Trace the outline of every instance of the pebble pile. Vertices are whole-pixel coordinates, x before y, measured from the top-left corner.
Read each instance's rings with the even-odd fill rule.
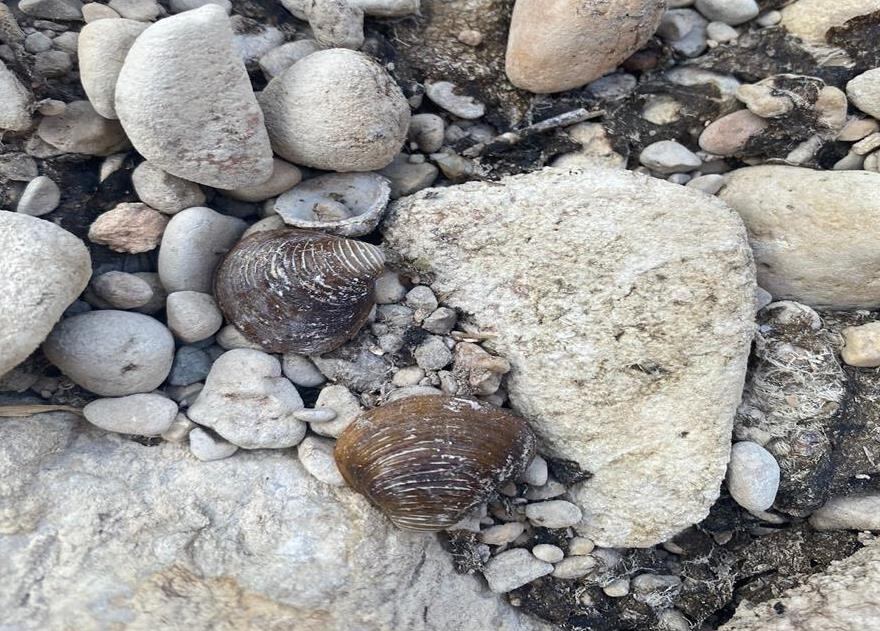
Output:
[[[713,553],[785,531],[802,533],[880,530],[880,494],[871,436],[880,431],[880,254],[880,58],[864,34],[877,26],[876,0],[764,2],[753,0],[516,0],[503,42],[473,15],[499,11],[497,0],[482,0],[446,33],[438,26],[437,68],[421,74],[395,32],[444,16],[434,0],[291,0],[245,11],[227,0],[25,0],[0,7],[0,332],[0,416],[8,402],[74,406],[90,426],[147,444],[173,443],[200,468],[259,449],[288,454],[325,487],[347,487],[333,454],[338,437],[365,411],[409,397],[458,396],[513,410],[531,422],[541,442],[527,469],[445,532],[457,571],[481,575],[487,589],[547,618],[541,599],[558,585],[578,612],[616,612],[583,623],[685,631],[729,604],[732,596],[702,610],[687,604],[703,577],[690,574],[691,541],[703,536]],[[217,272],[230,251],[291,229],[333,236],[335,263],[295,251],[305,295],[323,297],[326,312],[357,301],[365,316],[331,348],[281,350],[242,324]],[[600,174],[592,201],[604,206],[576,263],[592,269],[575,277],[553,270],[542,250],[582,230],[567,214],[579,204],[558,202],[559,222],[506,213],[528,198],[531,182],[565,191],[580,171]],[[269,278],[264,320],[283,329],[295,320],[272,300],[292,302],[298,315],[313,307],[291,293],[280,249],[240,268],[242,283]],[[572,382],[582,409],[606,409],[647,438],[624,445],[606,432],[577,441],[584,427],[565,424]],[[634,199],[654,191],[689,209],[688,217],[662,223],[664,200],[619,214],[613,187]],[[698,412],[682,388],[697,364],[721,394]],[[710,315],[686,331],[655,328],[657,322],[697,306]],[[489,58],[500,70],[489,87],[457,71]],[[338,263],[357,279],[359,291],[330,286],[328,270]],[[506,278],[499,248],[529,261]],[[603,315],[588,337],[579,333],[584,311]],[[571,352],[598,368],[572,378]],[[420,238],[405,238],[400,213],[410,210]],[[644,242],[676,250],[676,268]],[[501,213],[468,217],[488,198]],[[500,179],[546,166],[559,168],[514,181]],[[668,418],[675,435],[653,435],[658,420]],[[630,261],[624,272],[597,276],[614,261]],[[650,480],[686,461],[686,475]],[[474,292],[472,266],[491,266]],[[726,277],[704,282],[714,262]],[[436,208],[450,190],[456,209]],[[466,254],[448,270],[454,246]],[[771,48],[782,61],[754,57]],[[685,457],[695,443],[707,452]]]

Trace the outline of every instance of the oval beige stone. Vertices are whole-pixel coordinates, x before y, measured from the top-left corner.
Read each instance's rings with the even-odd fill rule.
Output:
[[[272,175],[272,153],[262,114],[255,97],[244,65],[236,50],[229,18],[220,6],[211,4],[158,21],[148,28],[135,40],[120,71],[115,94],[116,114],[135,148],[152,164],[177,177],[218,188],[232,189],[265,181]]]
[[[848,309],[880,307],[880,189],[880,174],[866,171],[817,171],[805,168],[776,165],[765,165],[739,169],[728,174],[727,184],[718,195],[740,214],[749,232],[750,242],[756,258],[759,285],[771,293],[776,300],[794,300],[815,307]]]
[[[552,93],[580,87],[608,73],[644,45],[656,30],[665,7],[664,0],[517,0],[511,20],[506,59],[506,74],[515,86],[537,93]]]

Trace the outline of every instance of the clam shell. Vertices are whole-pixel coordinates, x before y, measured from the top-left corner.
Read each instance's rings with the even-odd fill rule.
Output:
[[[319,230],[333,234],[352,237],[365,235],[374,230],[378,224],[389,201],[390,185],[387,179],[374,173],[335,173],[316,177],[302,182],[279,197],[274,206],[276,212],[289,225],[301,228]]]
[[[534,455],[536,438],[524,420],[504,410],[474,400],[444,396],[417,396],[396,401],[363,413],[339,436],[335,451],[336,462],[347,483],[378,507],[400,528],[429,531],[444,529],[461,520],[466,513],[493,494],[497,488],[523,472]]]
[[[238,242],[219,265],[215,278],[215,297],[226,318],[248,339],[270,352],[316,355],[331,351],[355,336],[368,317],[373,304],[375,281],[384,271],[384,258],[380,249],[368,243],[315,232],[284,228],[254,233]]]

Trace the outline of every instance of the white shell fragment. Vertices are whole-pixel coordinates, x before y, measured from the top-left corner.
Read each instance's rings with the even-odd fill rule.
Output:
[[[320,176],[301,183],[279,197],[275,204],[275,210],[287,224],[300,228],[318,230],[342,236],[353,237],[365,235],[376,228],[388,203],[390,195],[390,185],[387,179],[373,173],[341,173]]]

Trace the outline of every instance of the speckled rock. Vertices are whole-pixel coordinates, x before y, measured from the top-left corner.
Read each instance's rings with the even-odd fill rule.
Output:
[[[287,629],[299,631],[340,631],[392,629],[426,631],[473,629],[500,631],[552,631],[489,593],[477,577],[458,575],[437,538],[399,531],[357,493],[318,482],[286,451],[240,451],[228,459],[204,463],[189,455],[184,444],[164,442],[151,447],[89,426],[71,415],[46,414],[30,419],[5,419],[0,425],[0,477],[3,481],[0,545],[5,580],[0,583],[0,607],[5,625],[24,631],[70,628],[99,629],[122,625],[142,629],[175,627],[192,630],[223,626],[233,629]],[[31,598],[21,598],[23,585],[31,586]],[[35,548],[46,555],[34,563]]]
[[[665,5],[662,0],[622,0],[614,2],[597,0],[517,0],[512,16],[506,56],[506,73],[511,82],[518,87],[537,93],[558,92],[582,86],[609,72],[644,45],[653,34],[659,24]]]
[[[718,196],[740,214],[748,229],[758,268],[758,283],[778,300],[794,300],[813,306],[839,308],[875,308],[880,306],[880,259],[876,246],[880,233],[880,174],[863,171],[818,171],[805,168],[776,165],[765,165],[739,169],[727,174],[727,182]]]
[[[66,309],[87,285],[92,272],[89,252],[81,241],[72,234],[47,221],[26,215],[4,211],[0,211],[0,280],[0,356],[0,377],[26,359],[43,341]]]
[[[260,109],[255,98],[243,63],[233,47],[233,34],[228,17],[221,7],[211,4],[158,21],[144,31],[131,48],[120,71],[116,89],[115,104],[117,115],[136,149],[153,164],[173,175],[198,183],[229,189],[265,181],[272,173],[272,154]]]
[[[169,330],[157,320],[143,314],[113,310],[96,310],[63,320],[50,334],[43,346],[46,357],[75,383],[96,394],[113,397],[152,391],[164,381],[170,371],[174,354],[174,340]]]
[[[247,449],[291,447],[298,444],[306,434],[306,425],[291,415],[304,406],[295,387],[282,374],[280,362],[272,356],[257,350],[235,349],[222,354],[214,363],[201,393],[186,413],[194,422],[212,429],[228,441]]]
[[[81,82],[86,93],[96,112],[105,118],[116,119],[115,102],[116,83],[124,61],[129,50],[137,37],[149,26],[145,23],[128,19],[103,19],[88,23],[79,33],[78,46],[78,56]]]
[[[194,291],[179,291],[168,294],[166,303],[168,327],[176,337],[185,343],[194,343],[205,339],[215,334],[223,324],[223,317],[220,310],[211,294]]]
[[[384,69],[366,55],[345,49],[332,49],[314,53],[303,59],[272,80],[262,93],[260,99],[273,149],[284,158],[297,164],[333,171],[368,171],[380,169],[391,162],[406,138],[410,115],[409,106],[400,89]]]
[[[768,510],[773,504],[779,486],[780,476],[780,468],[773,455],[760,445],[750,441],[740,441],[733,444],[727,475],[727,484],[731,495],[738,504],[749,511],[758,512]]]
[[[488,184],[475,183],[424,191],[392,203],[383,228],[390,262],[434,278],[433,289],[448,305],[471,315],[478,328],[496,335],[485,344],[512,364],[507,386],[513,407],[531,421],[549,455],[576,461],[594,477],[574,487],[573,497],[585,516],[578,530],[602,546],[651,546],[703,518],[718,495],[728,457],[733,416],[741,394],[753,328],[755,296],[754,267],[742,223],[723,203],[691,190],[621,170],[604,169],[576,172],[549,169]],[[694,330],[713,331],[694,346]],[[530,222],[513,220],[527,211]]]

